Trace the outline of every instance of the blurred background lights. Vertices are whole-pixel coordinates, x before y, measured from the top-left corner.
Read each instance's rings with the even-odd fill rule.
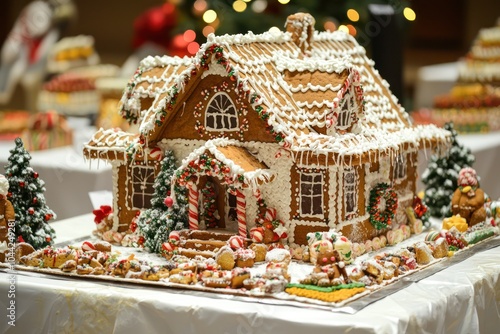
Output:
[[[206,23],[210,23],[214,22],[217,18],[217,13],[213,10],[209,9],[211,10],[204,11],[206,12],[203,15],[203,19]]]
[[[324,24],[324,30],[328,31],[332,31],[332,32],[336,30],[336,24],[332,21],[326,21]]]
[[[347,25],[346,26],[348,30],[348,33],[353,36],[356,36],[357,32],[356,28],[353,25],[349,24]]]
[[[251,7],[254,12],[259,13],[263,12],[267,7],[267,1],[265,0],[257,0],[252,2]]]
[[[196,34],[194,30],[189,29],[184,32],[183,37],[186,42],[191,42],[195,40],[196,38]]]
[[[209,25],[207,26],[205,26],[202,31],[203,34],[206,38],[210,33],[214,33],[215,32],[215,28]]]
[[[233,9],[237,12],[242,12],[246,10],[247,6],[246,2],[245,2],[241,0],[237,0],[233,2]]]
[[[200,45],[196,42],[192,41],[194,42],[189,43],[187,47],[188,52],[193,55],[197,53],[200,47]]]
[[[349,33],[349,28],[345,25],[340,25],[338,28],[339,31],[342,31],[346,33]]]
[[[201,15],[204,11],[205,12],[208,6],[206,1],[204,0],[196,0],[193,5],[193,13],[197,15]]]
[[[356,10],[352,9],[349,9],[347,12],[347,16],[350,21],[355,22],[359,21],[359,14]]]
[[[278,0],[279,3],[283,4],[287,4],[291,1],[289,0]]]
[[[404,17],[409,21],[414,21],[416,18],[416,13],[411,8],[407,7],[405,9],[404,7],[403,13]]]

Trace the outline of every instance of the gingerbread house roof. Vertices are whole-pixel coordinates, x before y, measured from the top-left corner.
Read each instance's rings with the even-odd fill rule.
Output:
[[[198,80],[211,74],[228,75],[237,83],[237,87],[247,93],[249,102],[262,118],[268,130],[296,157],[315,156],[319,159],[349,164],[358,163],[386,154],[394,154],[401,149],[429,147],[448,142],[449,133],[432,125],[412,126],[410,118],[391,93],[387,84],[374,68],[374,62],[367,57],[365,51],[352,36],[336,30],[336,32],[312,33],[306,52],[294,39],[294,34],[289,32],[218,36],[210,35],[207,42],[193,58],[164,57],[146,58],[129,84],[122,98],[122,115],[130,120],[139,122],[141,135],[145,138],[145,143],[159,141],[162,130],[177,111],[182,109],[182,103]],[[350,132],[329,135],[316,131],[315,127],[325,127],[328,113],[332,110],[335,97],[353,73],[358,73],[363,90],[364,111],[356,125]]]
[[[131,145],[137,145],[138,134],[134,134],[115,129],[109,129],[105,130],[101,127],[84,146],[83,152],[85,157],[91,159],[116,160],[126,160],[127,150]]]

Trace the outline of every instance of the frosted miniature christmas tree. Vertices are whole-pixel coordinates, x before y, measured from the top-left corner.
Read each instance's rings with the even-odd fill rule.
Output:
[[[11,153],[8,159],[9,163],[6,167],[6,177],[9,182],[9,189],[8,198],[11,202],[15,211],[15,233],[18,242],[27,242],[37,249],[53,244],[53,240],[55,236],[55,232],[48,222],[55,218],[55,214],[48,206],[44,197],[45,187],[44,181],[40,179],[39,174],[30,167],[31,156],[26,150],[21,139],[18,137],[15,141],[16,147],[9,152]]]
[[[171,180],[176,168],[175,159],[172,151],[167,151],[161,165],[161,170],[156,177],[154,185],[154,193],[151,201],[152,207],[143,211],[138,218],[137,224],[140,235],[144,238],[143,245],[147,250],[157,253],[161,252],[161,245],[167,240],[169,235],[172,230],[179,230],[187,227],[187,200],[182,196],[177,196],[175,205],[170,195],[171,187]]]
[[[471,150],[458,143],[457,138],[457,133],[454,128],[452,123],[448,123],[443,127],[452,133],[450,150],[445,157],[439,158],[436,156],[432,156],[429,165],[422,175],[422,181],[426,187],[425,188],[424,202],[428,206],[431,215],[439,218],[451,216],[451,200],[453,193],[457,187],[457,181],[460,170],[465,167],[472,167],[475,157],[471,154]]]

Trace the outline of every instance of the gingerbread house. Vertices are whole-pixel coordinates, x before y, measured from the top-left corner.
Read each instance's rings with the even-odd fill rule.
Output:
[[[152,192],[151,186],[157,166],[152,162],[162,150],[172,150],[180,164],[174,182],[187,187],[189,195],[189,229],[206,229],[205,216],[207,193],[214,194],[217,226],[244,235],[267,214],[267,219],[280,219],[290,243],[305,244],[307,232],[336,229],[354,241],[367,240],[407,221],[405,208],[412,205],[416,189],[418,149],[445,146],[450,133],[432,125],[415,126],[374,67],[374,63],[354,38],[342,32],[316,32],[312,15],[299,13],[289,17],[286,23],[286,32],[219,36],[211,35],[195,57],[149,57],[143,60],[124,92],[121,102],[121,113],[126,119],[139,124],[139,134],[135,135],[102,129],[85,145],[84,154],[90,159],[105,159],[112,162],[114,170],[116,224],[126,226],[136,212],[144,207],[144,201]]]

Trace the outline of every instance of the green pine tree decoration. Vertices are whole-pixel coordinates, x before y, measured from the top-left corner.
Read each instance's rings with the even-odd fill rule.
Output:
[[[9,189],[8,198],[11,202],[15,211],[15,233],[18,242],[26,242],[32,245],[36,250],[53,244],[55,233],[54,229],[50,226],[49,221],[56,217],[55,213],[50,209],[46,203],[44,193],[46,189],[44,181],[40,179],[39,174],[30,167],[31,156],[26,150],[22,141],[20,138],[15,138],[15,148],[10,150],[9,163],[5,168],[6,172],[6,177],[9,182]]]
[[[451,198],[458,185],[457,181],[460,170],[465,167],[472,167],[476,157],[471,154],[471,150],[458,143],[457,138],[457,133],[452,123],[447,123],[443,128],[451,132],[451,146],[447,155],[441,158],[433,155],[428,166],[422,175],[422,181],[425,186],[424,203],[428,206],[431,215],[440,218],[452,216],[451,209]]]
[[[170,197],[171,187],[171,179],[175,172],[176,166],[175,158],[172,151],[166,151],[165,156],[161,164],[161,169],[156,177],[154,185],[154,193],[151,201],[152,207],[141,212],[137,222],[139,232],[144,238],[144,246],[149,252],[160,253],[163,242],[167,241],[169,235],[172,230],[179,230],[187,227],[187,198],[185,198],[185,191],[178,189],[182,195],[176,197],[176,203],[174,203]]]

